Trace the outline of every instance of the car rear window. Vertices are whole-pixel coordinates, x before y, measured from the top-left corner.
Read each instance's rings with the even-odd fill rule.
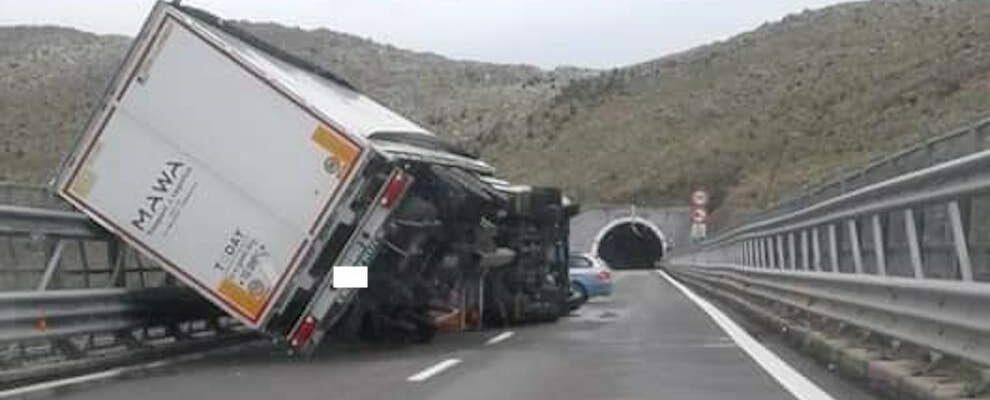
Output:
[[[573,269],[591,268],[593,263],[585,257],[581,256],[571,256],[569,262],[569,267]]]

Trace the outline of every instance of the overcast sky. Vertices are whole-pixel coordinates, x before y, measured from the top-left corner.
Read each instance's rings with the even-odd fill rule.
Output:
[[[450,57],[494,62],[535,64],[547,68],[564,65],[601,68],[627,65],[725,38],[794,13],[842,2],[838,0],[185,0],[184,4],[199,6],[225,18],[275,22],[306,28],[325,27],[409,49],[434,52]],[[100,33],[115,33],[134,36],[154,0],[0,0],[0,25],[25,24],[55,24]]]

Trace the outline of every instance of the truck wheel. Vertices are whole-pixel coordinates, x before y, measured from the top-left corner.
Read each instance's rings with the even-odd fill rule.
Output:
[[[589,297],[588,292],[585,287],[576,281],[572,281],[570,287],[570,297],[568,301],[568,305],[571,311],[576,310],[588,301]]]

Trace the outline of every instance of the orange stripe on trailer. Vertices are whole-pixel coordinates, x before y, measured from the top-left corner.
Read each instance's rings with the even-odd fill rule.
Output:
[[[356,146],[342,134],[324,125],[319,125],[314,131],[312,135],[312,140],[323,149],[331,153],[331,157],[338,163],[341,178],[346,175],[355,162],[360,153],[360,149]]]
[[[229,278],[225,278],[220,284],[217,291],[237,306],[252,319],[257,319],[268,299],[268,293],[260,294],[253,294],[236,283]]]

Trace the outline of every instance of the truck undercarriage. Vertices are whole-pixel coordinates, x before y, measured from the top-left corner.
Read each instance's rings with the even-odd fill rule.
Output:
[[[564,207],[560,190],[549,188],[498,188],[473,173],[453,167],[426,163],[406,164],[406,172],[417,178],[382,229],[380,246],[369,264],[369,287],[359,291],[347,314],[335,327],[335,335],[373,341],[420,342],[429,340],[438,329],[455,330],[529,322],[554,320],[568,311],[567,247],[568,219],[576,207]]]

